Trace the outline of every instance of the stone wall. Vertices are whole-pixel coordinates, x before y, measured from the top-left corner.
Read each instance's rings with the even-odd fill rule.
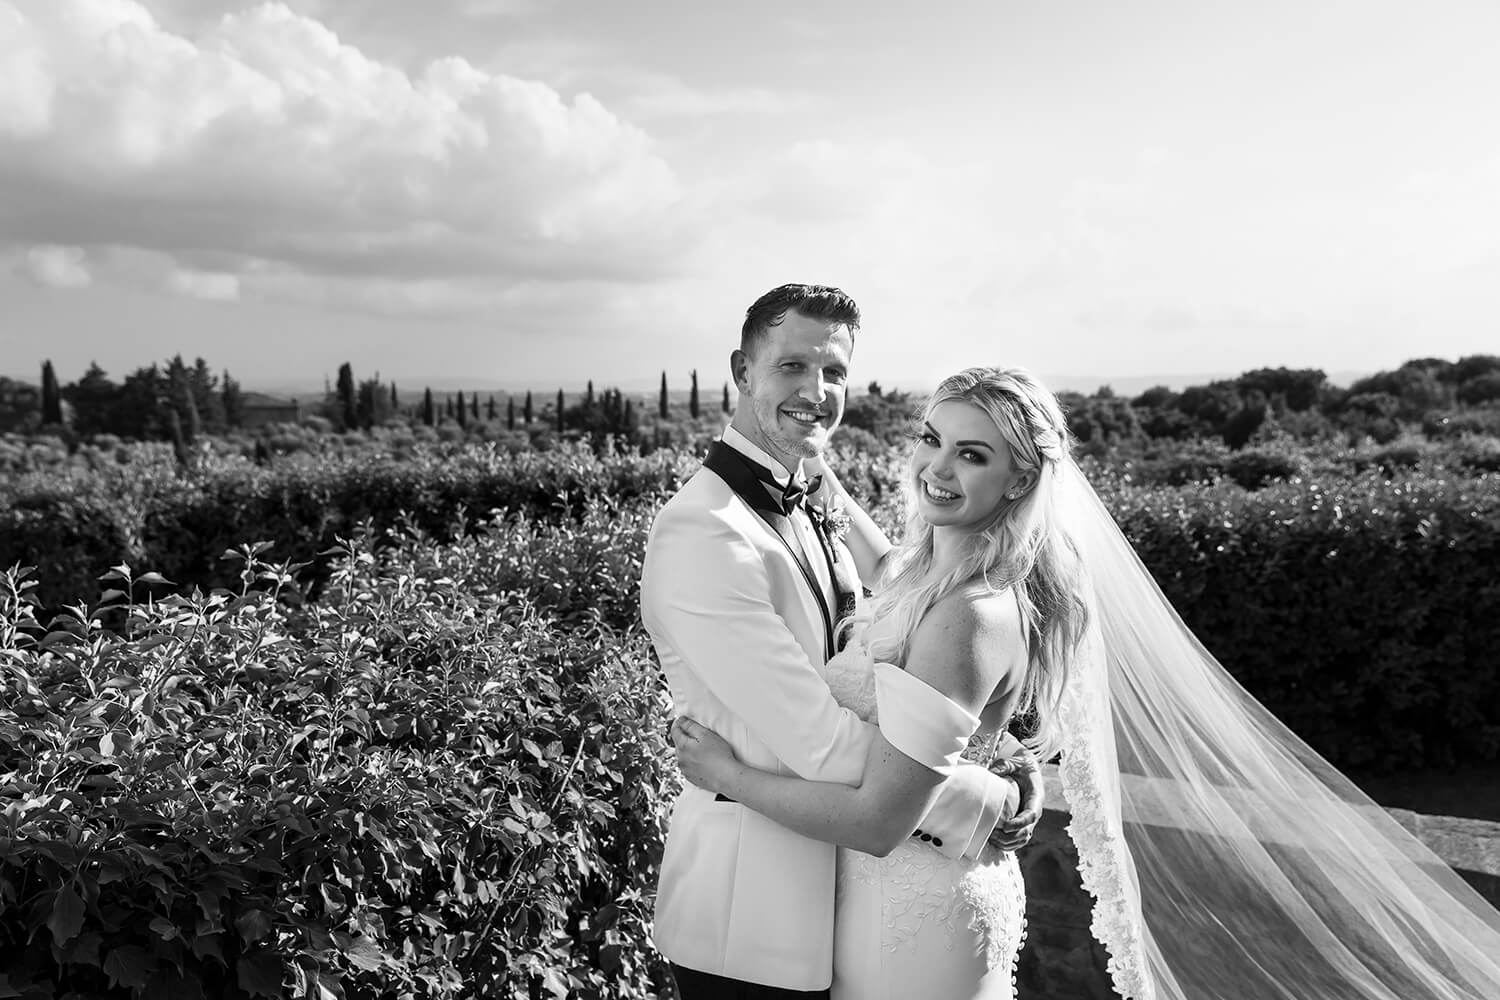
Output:
[[[1070,819],[1054,769],[1048,769],[1047,782],[1058,807],[1046,811],[1031,843],[1019,855],[1028,893],[1028,937],[1020,958],[1017,980],[1019,1000],[1109,1000],[1114,996],[1106,971],[1106,951],[1090,936],[1091,897],[1082,889],[1077,871],[1077,854],[1065,829]],[[1429,816],[1393,809],[1390,814],[1451,866],[1490,903],[1500,908],[1500,824],[1460,818]]]

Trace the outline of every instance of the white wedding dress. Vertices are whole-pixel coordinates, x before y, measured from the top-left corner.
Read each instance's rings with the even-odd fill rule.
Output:
[[[1025,889],[1015,855],[986,847],[977,859],[952,860],[914,835],[883,859],[841,848],[838,861],[832,1000],[1012,1000],[1015,964],[1025,933]],[[904,728],[927,727],[934,744],[968,741],[963,757],[988,766],[1005,720],[974,717],[930,687],[886,664],[875,663],[865,636],[857,633],[846,649],[827,663],[825,676],[837,700],[868,721],[878,721],[877,688],[881,688],[888,718],[899,707]],[[900,693],[900,706],[888,702],[892,690]],[[883,670],[884,687],[876,682]]]

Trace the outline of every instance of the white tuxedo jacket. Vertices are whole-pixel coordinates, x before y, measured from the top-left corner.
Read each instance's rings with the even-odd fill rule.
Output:
[[[819,781],[857,783],[876,729],[836,703],[821,676],[825,650],[823,619],[816,598],[795,561],[770,527],[713,472],[703,468],[660,510],[648,540],[641,583],[642,617],[656,648],[678,714],[691,717],[726,738],[742,761],[759,768]],[[793,990],[821,990],[831,983],[836,847],[800,835],[734,802],[716,801],[713,793],[688,785],[672,811],[656,900],[654,939],[660,951],[677,965],[730,978]],[[998,819],[1007,785],[980,767],[960,766],[948,780],[920,827],[942,841],[943,854],[977,854]]]

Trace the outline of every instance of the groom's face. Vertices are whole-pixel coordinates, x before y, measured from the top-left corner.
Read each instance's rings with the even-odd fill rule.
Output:
[[[843,414],[853,337],[846,325],[789,311],[779,325],[771,327],[749,353],[737,350],[731,357],[732,370],[742,401],[731,423],[743,434],[791,470],[803,459],[815,457],[822,452]]]

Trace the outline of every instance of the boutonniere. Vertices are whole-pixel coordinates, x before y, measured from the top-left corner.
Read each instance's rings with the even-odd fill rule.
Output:
[[[828,534],[832,539],[841,540],[848,534],[852,525],[852,519],[840,497],[832,497],[828,501],[817,504],[811,508],[816,510],[818,517],[823,523]]]

